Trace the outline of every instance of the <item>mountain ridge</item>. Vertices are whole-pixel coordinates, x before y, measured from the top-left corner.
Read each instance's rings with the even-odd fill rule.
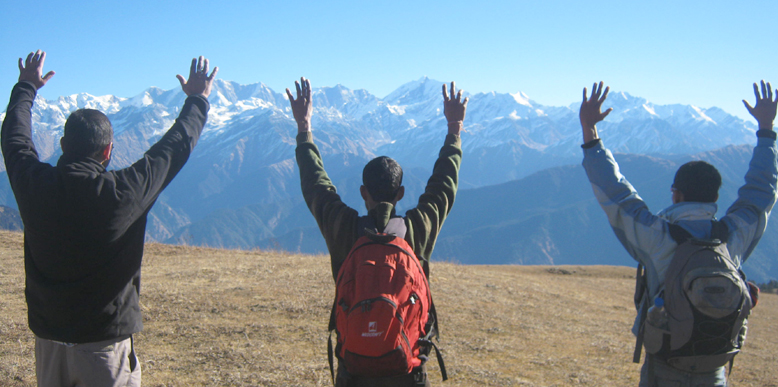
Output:
[[[261,82],[248,85],[218,79],[209,98],[211,105],[208,122],[189,162],[157,201],[149,216],[147,239],[152,241],[245,248],[278,246],[304,252],[322,245],[314,240],[316,227],[302,200],[294,155],[296,128],[285,94],[276,92]],[[420,195],[444,138],[446,126],[442,111],[442,82],[424,77],[404,84],[382,99],[362,89],[351,90],[341,85],[314,89],[313,133],[328,172],[346,202],[357,208],[364,207],[358,194],[362,165],[377,155],[390,155],[404,167],[407,197]],[[470,99],[462,140],[464,157],[460,175],[460,190],[464,191],[522,180],[542,171],[580,163],[580,126],[575,102],[567,106],[544,106],[523,93],[464,93]],[[604,105],[615,109],[598,128],[608,147],[616,153],[652,155],[663,161],[709,153],[733,144],[754,144],[756,126],[716,108],[703,109],[692,105],[657,105],[625,92],[613,91]],[[107,113],[115,128],[115,149],[111,168],[128,167],[171,126],[186,96],[179,89],[163,90],[152,86],[132,98],[79,94],[48,101],[38,97],[33,109],[33,136],[42,160],[54,163],[61,153],[58,143],[67,114],[76,108],[95,107]],[[550,228],[528,245],[512,247],[511,254],[531,254],[519,261],[557,262],[552,223],[547,214],[537,214]],[[0,205],[17,207],[6,178],[0,175]],[[446,242],[442,242],[440,252],[447,252]],[[457,204],[452,220],[462,209]],[[440,237],[446,240],[447,225]]]

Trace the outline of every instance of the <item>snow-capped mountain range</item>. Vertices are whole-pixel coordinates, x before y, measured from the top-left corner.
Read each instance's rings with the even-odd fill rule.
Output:
[[[251,241],[209,240],[191,229],[205,221],[232,219],[220,226],[246,230],[246,221],[257,227],[255,241],[277,238],[296,227],[285,218],[302,203],[294,157],[296,128],[285,93],[272,90],[262,83],[244,85],[217,79],[212,94],[207,126],[188,164],[161,197],[151,214],[148,230],[150,240],[218,244],[228,247],[253,247]],[[407,172],[408,194],[420,193],[446,133],[440,82],[425,77],[403,85],[382,99],[364,90],[351,90],[339,85],[314,89],[314,137],[325,159],[325,166],[346,200],[361,209],[357,192],[361,168],[368,159],[383,153],[397,159]],[[567,106],[544,106],[520,92],[513,94],[490,93],[471,94],[462,139],[464,154],[460,183],[463,189],[496,184],[521,178],[548,167],[579,163],[581,138],[577,102]],[[598,128],[607,146],[615,152],[664,155],[700,153],[734,144],[754,144],[756,126],[716,108],[704,109],[689,105],[656,105],[623,92],[611,92],[604,107],[615,109]],[[134,98],[80,94],[49,100],[37,98],[33,109],[34,137],[41,158],[54,164],[60,153],[58,144],[67,115],[78,108],[96,108],[106,113],[114,124],[115,146],[112,168],[122,168],[132,163],[173,124],[186,96],[179,89],[150,88]],[[0,204],[17,207],[5,178],[0,178]],[[255,205],[254,217],[247,220],[244,209]]]

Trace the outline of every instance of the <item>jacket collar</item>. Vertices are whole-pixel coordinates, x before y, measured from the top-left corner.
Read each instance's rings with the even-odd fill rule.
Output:
[[[101,163],[94,159],[89,157],[75,157],[71,155],[67,155],[63,154],[59,159],[57,163],[57,168],[76,171],[86,171],[98,173],[103,173],[106,169]]]
[[[388,224],[390,219],[396,216],[396,212],[394,207],[391,203],[387,202],[379,202],[374,208],[368,211],[368,216],[373,219],[378,230],[383,230]]]
[[[657,214],[659,217],[671,223],[676,223],[680,221],[709,220],[714,219],[717,211],[717,203],[687,202],[680,202],[664,209]]]

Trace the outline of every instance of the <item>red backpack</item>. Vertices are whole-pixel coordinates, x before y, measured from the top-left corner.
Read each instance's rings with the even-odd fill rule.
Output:
[[[418,259],[404,237],[406,230],[403,218],[392,218],[383,232],[379,233],[372,227],[360,228],[365,231],[352,248],[339,270],[336,285],[336,295],[329,328],[337,332],[337,345],[334,352],[349,374],[362,377],[389,377],[410,374],[414,368],[422,365],[430,351],[430,347],[435,347],[443,378],[447,379],[441,356],[431,339],[437,332],[436,317],[426,275]],[[333,353],[330,339],[328,348],[330,367],[334,380]]]

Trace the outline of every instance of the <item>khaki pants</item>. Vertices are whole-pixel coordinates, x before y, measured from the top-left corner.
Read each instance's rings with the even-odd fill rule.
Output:
[[[663,361],[657,358],[652,355],[648,355],[641,370],[641,377],[639,387],[695,387],[699,386],[714,387],[726,387],[727,383],[725,371],[725,367],[721,367],[714,371],[700,374],[684,372],[676,369],[668,365]]]
[[[134,351],[132,336],[98,342],[79,344],[71,344],[61,343],[36,337],[36,373],[39,387],[141,387],[141,368]]]

